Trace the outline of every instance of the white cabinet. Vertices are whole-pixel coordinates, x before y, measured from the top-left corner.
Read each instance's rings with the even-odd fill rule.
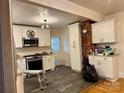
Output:
[[[74,23],[76,24],[72,24],[68,26],[69,28],[69,32],[70,46],[70,51],[71,65],[71,69],[76,70],[74,71],[79,71],[80,72],[82,67],[81,60],[82,60],[81,55],[82,51],[81,50],[81,45],[80,36],[80,32],[79,23]]]
[[[17,60],[17,64],[18,68],[22,71],[25,71],[26,69],[26,60],[24,59],[19,59]]]
[[[119,67],[118,62],[118,56],[107,56],[109,57],[101,56],[94,56],[90,55],[89,58],[89,60],[90,64],[94,65],[100,77],[101,76],[111,80],[116,80],[118,78],[119,74],[118,65]]]
[[[92,25],[92,42],[95,43],[109,43],[116,42],[115,33],[115,20],[111,19],[111,20],[104,21],[93,24]]]
[[[29,30],[33,30],[35,33],[35,38],[38,38],[39,40],[39,47],[46,46],[50,46],[50,30],[42,30],[41,28],[31,27],[26,26],[23,28],[23,32],[22,30],[23,34],[22,32],[23,37],[28,38],[26,34],[27,31]]]
[[[46,70],[54,70],[55,68],[55,55],[46,55],[42,57],[42,61],[43,69]],[[20,70],[21,69],[23,71],[27,70],[26,69],[26,60],[24,59],[18,59],[17,62],[17,64]]]
[[[27,34],[25,33],[29,30],[33,30],[35,33],[35,37],[33,38],[38,38],[39,40],[39,47],[46,46],[50,46],[50,30],[46,30],[48,31],[44,30],[40,29],[42,28],[35,27],[25,26],[13,25],[13,34],[16,47],[17,48],[23,47],[22,42],[22,38],[28,38]]]
[[[26,26],[22,26],[22,37],[26,38],[30,38],[27,36],[27,31],[30,30],[34,31],[35,35],[34,38],[38,38],[38,32],[39,28],[35,27]]]
[[[38,30],[38,34],[39,42],[39,47],[46,46],[50,46],[50,31],[49,30],[47,31]]]
[[[13,31],[14,41],[16,48],[22,48],[22,28],[19,26],[13,26]]]
[[[55,55],[46,55],[44,56],[43,57],[43,69],[46,70],[54,70],[55,68]]]

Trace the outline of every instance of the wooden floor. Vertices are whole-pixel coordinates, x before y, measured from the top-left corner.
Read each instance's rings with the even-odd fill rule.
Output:
[[[94,85],[90,87],[85,90],[84,90],[79,93],[124,93],[124,79],[120,79],[115,82],[111,82],[104,80],[100,81]]]

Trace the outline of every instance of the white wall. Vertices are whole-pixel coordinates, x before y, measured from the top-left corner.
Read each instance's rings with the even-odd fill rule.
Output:
[[[69,34],[68,27],[65,28],[60,30],[60,34],[61,46],[61,56],[63,57],[63,61],[66,66],[70,66],[71,65],[70,60],[70,51],[69,38]]]
[[[57,61],[56,65],[63,65],[70,66],[70,54],[69,41],[69,36],[68,27],[66,27],[62,29],[54,29],[52,32],[52,36],[58,36],[60,39],[60,51],[56,53],[55,52]]]

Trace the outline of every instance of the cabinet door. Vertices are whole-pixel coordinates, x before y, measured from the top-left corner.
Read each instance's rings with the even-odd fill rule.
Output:
[[[25,59],[19,59],[18,61],[17,59],[17,64],[20,70],[21,69],[23,71],[27,70],[26,69],[26,63]]]
[[[112,67],[112,62],[113,64],[112,59],[111,57],[105,57],[93,56],[89,56],[89,60],[90,64],[94,65],[96,69],[96,71],[97,71],[99,76],[110,78],[113,78]]]
[[[109,43],[117,41],[115,39],[115,33],[114,29],[115,31],[114,27],[115,29],[114,24],[114,20],[108,20],[106,21],[101,22],[93,24],[92,25],[92,42],[95,43]]]
[[[97,24],[92,24],[92,42],[95,43],[100,43],[101,41],[101,29],[102,31],[101,27],[102,27],[101,23],[95,23]]]
[[[99,75],[104,77],[111,78],[113,77],[112,72],[112,65],[110,64],[111,62],[110,63],[108,62],[104,63],[106,62],[96,62],[95,64],[96,70],[97,70]]]
[[[114,27],[115,29],[114,24],[114,20],[111,20],[103,22],[104,26],[103,24],[104,28],[104,29],[102,33],[102,37],[104,38],[104,42],[116,42],[115,37],[115,32]]]
[[[44,70],[48,70],[53,69],[53,63],[51,62],[52,60],[51,61],[51,56],[43,56],[43,68]]]
[[[119,75],[119,69],[118,56],[114,56],[112,59],[112,70],[113,78],[117,78]]]
[[[51,56],[50,60],[51,62],[51,69],[55,69],[55,55],[51,55],[50,58]]]
[[[13,26],[13,31],[14,41],[16,48],[22,48],[22,28],[18,26],[13,25],[15,26]]]
[[[81,63],[81,45],[80,36],[79,23],[74,23],[76,24],[69,25],[69,33],[70,43],[70,47],[71,61],[71,67],[72,69],[77,71],[81,71],[82,64]]]
[[[39,32],[38,36],[39,40],[39,46],[50,46],[50,31],[44,31],[40,30],[37,32]]]
[[[22,37],[24,38],[28,38],[27,34],[25,33],[29,30],[27,26],[23,26],[22,29]]]

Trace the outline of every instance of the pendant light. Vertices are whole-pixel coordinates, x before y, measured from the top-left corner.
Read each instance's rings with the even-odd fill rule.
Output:
[[[47,20],[45,18],[44,23],[41,27],[43,29],[49,29],[51,27],[47,24]]]

